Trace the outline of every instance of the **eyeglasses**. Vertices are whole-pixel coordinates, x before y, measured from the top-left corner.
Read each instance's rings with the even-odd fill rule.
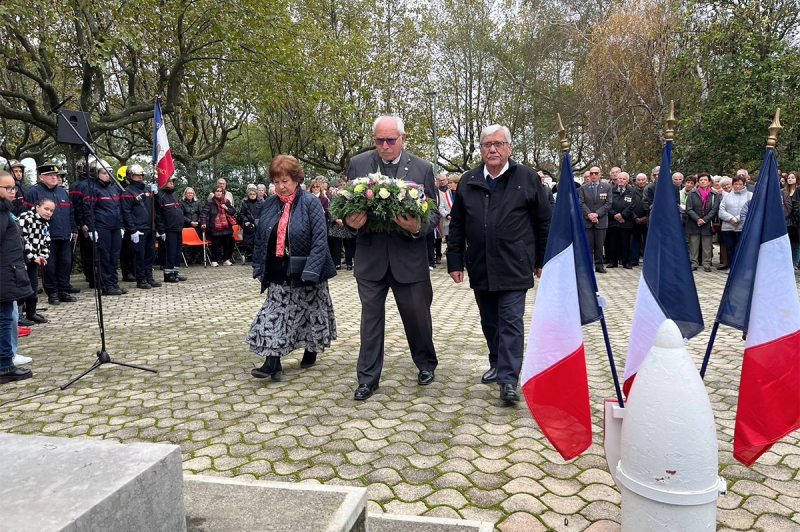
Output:
[[[381,146],[385,143],[389,145],[390,146],[394,146],[396,143],[399,137],[391,138],[379,138],[375,137],[374,140],[376,145]]]
[[[589,171],[590,175],[598,175],[601,173],[599,172],[594,172],[590,171],[590,173]]]
[[[15,193],[18,189],[18,187],[16,186],[0,186],[0,188],[6,189],[5,190],[9,193]]]
[[[492,148],[493,147],[497,149],[501,149],[504,145],[509,144],[511,144],[504,141],[495,141],[491,142],[485,142],[480,144],[480,146],[484,149],[488,150]]]

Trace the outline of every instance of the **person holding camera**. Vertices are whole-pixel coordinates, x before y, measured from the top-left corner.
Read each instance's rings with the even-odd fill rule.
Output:
[[[327,224],[322,204],[314,195],[299,188],[305,173],[296,158],[286,155],[279,155],[272,160],[269,169],[270,180],[275,185],[276,193],[265,201],[257,228],[253,258],[253,277],[260,281],[262,294],[268,288],[266,300],[253,321],[246,338],[252,352],[265,358],[264,365],[251,371],[253,377],[280,380],[282,371],[281,358],[303,344],[305,349],[300,366],[306,368],[314,365],[318,353],[328,347],[337,336],[333,306],[327,282],[336,272],[327,244]]]

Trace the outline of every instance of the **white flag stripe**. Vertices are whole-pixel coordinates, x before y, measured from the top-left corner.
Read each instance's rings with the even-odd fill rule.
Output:
[[[544,266],[542,275],[537,291],[523,368],[521,382],[525,383],[531,378],[555,364],[578,349],[583,343],[574,258],[573,246],[571,245],[549,260]]]
[[[788,236],[784,235],[760,246],[758,264],[756,271],[747,337],[746,347],[764,344],[800,330],[800,303],[798,303],[797,290],[792,267],[790,242]]]
[[[630,337],[626,358],[625,370],[623,382],[636,373],[644,358],[652,346],[659,327],[667,319],[654,297],[642,274],[640,278],[635,304]]]

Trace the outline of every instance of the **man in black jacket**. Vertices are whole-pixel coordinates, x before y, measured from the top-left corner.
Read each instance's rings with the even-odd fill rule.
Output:
[[[179,275],[182,245],[182,234],[184,219],[182,205],[174,193],[176,176],[172,176],[157,196],[158,207],[156,219],[157,231],[165,248],[164,277],[164,282],[176,283],[180,281],[187,281],[186,277]]]
[[[153,267],[156,252],[155,243],[156,234],[153,230],[153,208],[155,192],[143,183],[144,171],[140,165],[134,164],[128,167],[127,171],[130,183],[120,197],[120,204],[124,228],[126,233],[130,234],[134,258],[134,273],[138,289],[148,289],[161,286],[160,282],[153,280]]]
[[[481,153],[484,164],[464,174],[459,182],[453,204],[449,229],[447,256],[448,271],[456,283],[462,282],[466,265],[481,317],[481,325],[489,350],[490,370],[483,375],[482,382],[497,382],[500,386],[500,398],[507,402],[519,401],[517,386],[523,358],[524,330],[523,318],[526,293],[534,284],[534,274],[539,278],[542,270],[552,210],[539,176],[534,170],[510,159],[512,149],[510,132],[505,126],[491,125],[481,132]]]
[[[31,370],[15,367],[13,360],[13,336],[17,333],[14,318],[14,305],[17,300],[26,299],[35,295],[25,272],[23,243],[20,231],[12,213],[16,187],[13,177],[7,172],[0,170],[0,384],[30,378],[32,374]]]

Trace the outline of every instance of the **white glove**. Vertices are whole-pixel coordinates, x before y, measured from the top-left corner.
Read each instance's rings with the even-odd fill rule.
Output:
[[[158,185],[154,183],[152,183],[150,188],[152,192],[157,193],[158,191]]]
[[[162,234],[158,236],[164,241],[166,240],[166,233]]]
[[[131,234],[131,242],[134,243],[134,244],[139,242],[139,236],[143,234],[143,233],[137,231],[137,232]]]
[[[89,232],[88,236],[90,240],[94,241],[95,242],[99,241],[99,234],[96,232]]]
[[[123,237],[124,239],[125,230],[123,229],[119,230],[121,231],[121,237]]]

